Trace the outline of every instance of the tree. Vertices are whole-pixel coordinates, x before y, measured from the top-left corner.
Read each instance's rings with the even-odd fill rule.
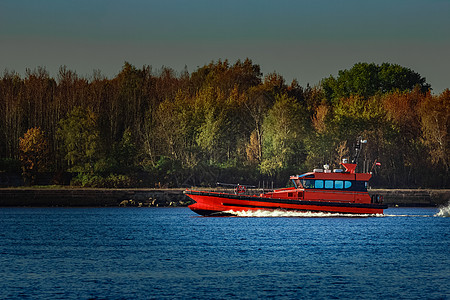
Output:
[[[255,155],[253,156],[259,163],[262,158],[262,146],[263,134],[264,130],[263,125],[264,120],[266,117],[269,110],[275,103],[275,98],[267,92],[265,87],[260,86],[251,88],[247,92],[247,98],[243,105],[245,108],[246,121],[246,125],[251,133],[251,137],[250,144],[247,146],[254,149],[248,151],[255,151]],[[246,157],[250,158],[249,156]]]
[[[296,100],[285,95],[277,96],[275,104],[269,111],[267,116],[264,120],[263,151],[263,159],[260,165],[261,172],[272,176],[277,175],[283,171],[298,171],[305,158],[303,141],[307,131],[307,120],[304,108],[301,107]]]
[[[23,137],[19,138],[19,158],[21,162],[22,166],[22,173],[26,181],[34,185],[37,173],[43,171],[47,168],[48,164],[48,160],[49,150],[47,139],[45,138],[44,133],[39,127],[35,127],[29,129],[24,135]]]
[[[218,88],[223,92],[227,94],[233,90],[236,85],[240,92],[248,89],[253,86],[258,86],[261,82],[261,78],[262,74],[260,70],[260,66],[255,64],[248,58],[243,63],[240,59],[233,65],[229,64],[228,60],[222,61],[220,60],[216,63],[212,62],[208,65],[201,67],[195,72],[191,74],[191,81],[195,93],[201,89],[211,87]]]
[[[67,115],[67,118],[60,121],[58,133],[63,142],[65,157],[69,165],[69,171],[73,172],[93,174],[95,171],[99,171],[101,167],[101,159],[102,157],[100,143],[100,134],[97,125],[97,116],[90,108],[76,107]]]
[[[379,150],[382,144],[381,139],[384,133],[388,132],[391,123],[386,121],[386,113],[383,108],[382,101],[379,96],[375,96],[365,99],[360,96],[352,96],[348,98],[342,99],[334,106],[332,119],[329,124],[328,134],[332,137],[329,142],[332,146],[333,154],[330,161],[338,165],[342,157],[343,146],[339,144],[346,141],[351,150],[355,142],[359,136],[370,141],[365,148],[363,160],[372,161],[378,158]]]
[[[306,153],[307,151],[306,166],[310,170],[326,163],[328,164],[332,162],[332,157],[333,149],[335,145],[336,139],[332,130],[331,122],[332,116],[331,107],[330,107],[324,103],[316,107],[311,118],[312,131],[307,136],[305,143]]]
[[[208,110],[205,115],[204,123],[200,126],[198,135],[196,141],[200,148],[208,154],[211,163],[218,162],[221,148],[221,141],[223,138],[223,132],[225,128],[224,123],[226,121],[225,117],[223,113],[218,113],[216,116],[214,110]]]
[[[0,157],[4,157],[17,158],[18,154],[18,146],[17,142],[27,128],[24,123],[29,123],[22,119],[27,117],[21,105],[24,101],[21,99],[23,98],[24,82],[17,73],[5,71],[3,77],[0,81]]]
[[[199,123],[200,117],[194,114],[195,109],[192,104],[191,99],[180,93],[173,99],[167,99],[160,104],[155,115],[154,143],[156,144],[159,155],[164,156],[173,160],[178,161],[185,167],[194,167],[197,163],[197,151],[192,151],[196,144],[195,141],[197,132],[196,127]]]
[[[128,127],[124,132],[121,141],[114,146],[114,156],[116,171],[119,173],[125,173],[130,171],[134,169],[137,152],[136,146],[133,141],[133,137],[132,132]]]
[[[427,146],[432,164],[437,165],[441,164],[447,173],[447,175],[450,167],[450,90],[446,89],[440,96],[427,97],[426,100],[421,103],[421,120],[420,118],[422,133],[422,138],[425,145]]]
[[[262,152],[261,145],[258,139],[257,132],[253,131],[250,136],[250,140],[246,148],[246,150],[247,160],[252,163],[259,163],[261,159],[261,154]]]
[[[408,68],[394,64],[384,63],[380,66],[373,63],[357,63],[349,70],[340,70],[337,78],[331,76],[322,80],[322,85],[326,98],[330,101],[335,101],[342,98],[347,98],[351,96],[359,96],[366,99],[378,93],[385,93],[396,90],[403,91],[412,91],[417,85],[423,93],[430,91],[431,87],[424,78],[417,73]]]
[[[268,93],[274,96],[275,95],[279,94],[286,93],[288,88],[285,82],[285,79],[279,74],[275,72],[274,72],[267,74],[264,78],[263,87]]]
[[[165,67],[155,71],[149,65],[138,68],[126,62],[115,78],[108,79],[96,71],[91,77],[82,77],[62,65],[55,80],[42,66],[32,70],[27,69],[24,78],[14,72],[5,71],[0,77],[0,162],[19,162],[19,138],[23,138],[29,128],[39,128],[44,132],[49,151],[49,165],[61,174],[66,170],[76,172],[88,182],[95,177],[106,187],[109,176],[134,179],[138,165],[149,175],[142,182],[170,180],[174,184],[193,183],[212,183],[219,178],[250,178],[255,182],[271,176],[284,179],[288,172],[298,172],[300,168],[314,168],[325,163],[337,164],[348,146],[351,151],[355,138],[360,135],[369,141],[365,146],[360,162],[378,159],[384,164],[374,175],[387,180],[376,182],[391,187],[409,186],[436,187],[448,186],[450,162],[449,151],[448,90],[439,95],[431,95],[424,77],[409,69],[395,64],[378,64],[359,63],[333,77],[325,78],[319,85],[302,88],[295,79],[289,86],[281,74],[270,73],[263,77],[259,66],[247,59],[234,62],[226,60],[214,62],[199,68],[190,74],[185,70],[180,73]],[[160,174],[165,174],[161,180],[156,177]]]
[[[115,120],[115,126],[112,132],[112,136],[115,140],[120,138],[127,127],[130,128],[136,132],[140,132],[142,127],[143,121],[148,104],[147,102],[143,100],[144,84],[147,74],[145,66],[141,71],[126,61],[121,71],[116,77],[118,93],[113,106],[111,107],[113,115],[112,116]]]

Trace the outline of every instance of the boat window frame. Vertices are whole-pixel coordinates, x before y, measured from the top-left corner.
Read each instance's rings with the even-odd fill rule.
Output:
[[[318,189],[323,189],[324,187],[324,180],[320,179],[316,180],[315,181],[315,188]],[[321,186],[319,183],[319,187],[317,183],[318,183],[321,182]]]
[[[327,189],[334,189],[334,180],[324,180],[324,188]],[[331,182],[331,187],[330,185]]]
[[[301,183],[303,187],[303,188],[308,189],[313,189],[315,188],[314,179],[303,179],[302,178]]]

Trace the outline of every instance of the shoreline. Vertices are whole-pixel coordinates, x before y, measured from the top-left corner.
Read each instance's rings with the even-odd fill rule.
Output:
[[[121,206],[126,207],[185,207],[194,202],[182,193],[186,188],[155,189],[135,188],[119,189],[97,188],[74,188],[70,187],[66,188],[31,188],[0,188],[0,207],[117,207]],[[435,207],[446,205],[450,200],[450,189],[370,189],[368,194],[381,194],[384,198],[384,202],[391,207]],[[206,188],[197,188],[201,190]]]

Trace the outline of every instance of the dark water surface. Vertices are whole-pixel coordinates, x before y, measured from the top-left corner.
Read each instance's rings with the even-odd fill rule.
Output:
[[[186,208],[0,208],[0,298],[59,299],[86,299],[90,298],[109,299],[163,299],[186,298],[192,299],[255,298],[366,298],[450,299],[450,218],[436,217],[437,208],[392,208],[384,211],[387,216],[363,218],[347,217],[320,218],[302,217],[199,217]]]

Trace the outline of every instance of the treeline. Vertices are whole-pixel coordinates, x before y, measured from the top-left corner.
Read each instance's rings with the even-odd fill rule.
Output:
[[[196,185],[212,185],[219,181],[249,184],[273,181],[276,186],[286,185],[289,175],[308,171],[327,163],[337,168],[342,158],[351,156],[354,143],[359,135],[368,141],[358,163],[361,170],[370,170],[375,160],[382,163],[381,168],[374,169],[373,185],[380,187],[449,187],[449,137],[450,93],[448,89],[438,95],[433,95],[425,79],[410,69],[398,65],[358,63],[349,70],[340,71],[337,77],[324,78],[317,86],[301,87],[295,80],[288,84],[280,74],[272,73],[263,77],[259,66],[248,59],[231,64],[227,61],[212,62],[189,74],[186,70],[178,73],[168,68],[153,70],[149,65],[138,68],[126,62],[118,75],[110,80],[97,71],[89,78],[82,77],[62,66],[56,79],[43,68],[27,71],[24,77],[6,70],[0,80],[0,172],[22,174],[28,184],[33,184],[38,176],[44,172],[51,175],[55,184],[64,183],[64,175],[71,174],[71,185],[116,187],[139,186],[151,187],[158,186],[178,187]]]

